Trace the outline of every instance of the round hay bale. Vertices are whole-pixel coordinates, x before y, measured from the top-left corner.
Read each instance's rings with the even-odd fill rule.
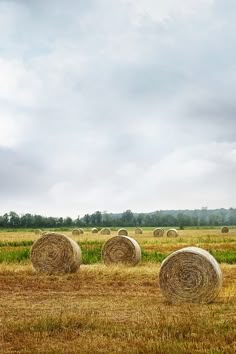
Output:
[[[133,266],[139,263],[141,259],[141,249],[137,241],[132,238],[125,236],[114,236],[107,241],[104,245],[102,249],[102,258],[105,264],[109,265],[110,264],[125,264]]]
[[[82,261],[82,257],[80,248],[78,244],[74,241],[63,234],[53,233],[48,232],[35,242],[32,247],[30,256],[33,266],[37,271],[51,274],[54,273],[69,273],[76,272],[79,268]]]
[[[84,234],[84,230],[81,228],[79,228],[80,234]]]
[[[120,236],[124,235],[122,236],[128,236],[128,230],[124,228],[122,228],[118,230],[118,235]]]
[[[137,227],[135,230],[135,234],[143,234],[143,230],[142,229]]]
[[[73,236],[80,235],[81,231],[80,233],[80,229],[74,229],[73,228],[72,233]]]
[[[102,228],[100,232],[102,235],[110,235],[111,234],[111,230],[108,228]]]
[[[206,251],[197,247],[187,247],[172,253],[162,262],[159,277],[159,281],[162,294],[166,297],[169,302],[176,303],[186,302],[195,303],[209,303],[213,301],[220,291],[222,284],[222,273],[220,267],[214,257]]]
[[[39,235],[38,236],[42,235],[42,233],[43,233],[41,229],[37,229],[34,231],[35,235]]]
[[[169,229],[167,232],[167,237],[177,237],[178,235],[178,233],[176,229]]]
[[[225,226],[224,225],[221,229],[221,233],[228,233],[229,231],[229,227]]]
[[[92,228],[91,232],[94,233],[98,233],[98,229],[96,228]]]
[[[153,236],[156,237],[163,237],[164,235],[164,230],[161,228],[157,228],[153,230]]]

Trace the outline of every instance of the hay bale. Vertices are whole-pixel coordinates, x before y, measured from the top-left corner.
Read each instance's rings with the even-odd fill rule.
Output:
[[[128,236],[128,230],[124,228],[122,228],[118,230],[118,235],[120,236],[124,235],[122,236]]]
[[[92,228],[91,232],[94,233],[98,233],[98,229],[96,228]]]
[[[224,225],[221,229],[221,233],[228,233],[229,231],[229,227],[225,226]]]
[[[49,232],[45,235],[44,235],[34,243],[32,247],[30,256],[33,266],[37,271],[51,274],[54,273],[63,273],[76,272],[82,262],[82,258],[81,251],[79,246],[76,242],[64,235],[52,232],[52,233]]]
[[[167,232],[167,237],[177,237],[178,235],[178,233],[176,229],[169,229]]]
[[[164,235],[164,229],[160,228],[157,228],[153,230],[153,236],[156,237],[163,237]]]
[[[72,233],[73,236],[80,235],[81,231],[80,233],[80,229],[74,229],[73,228]]]
[[[43,232],[42,231],[41,229],[37,229],[34,231],[35,235],[40,236],[41,236]]]
[[[80,234],[84,234],[84,230],[81,228],[79,228]]]
[[[134,266],[140,262],[141,258],[141,249],[137,241],[132,238],[125,236],[116,236],[109,239],[104,245],[102,251],[102,258],[105,264],[109,265],[110,264],[125,264]]]
[[[142,229],[137,227],[135,230],[135,234],[143,234],[143,230]]]
[[[111,234],[111,230],[108,228],[102,228],[100,232],[102,235],[110,235]]]
[[[186,302],[195,303],[209,303],[213,301],[220,291],[222,284],[222,272],[215,258],[206,251],[197,247],[187,247],[172,253],[162,262],[159,277],[159,281],[162,294],[166,297],[169,302],[176,303]]]

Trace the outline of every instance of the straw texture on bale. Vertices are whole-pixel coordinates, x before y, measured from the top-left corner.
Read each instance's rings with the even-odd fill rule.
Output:
[[[72,231],[72,235],[80,235],[81,231],[80,233],[80,229],[73,229]]]
[[[118,230],[118,235],[120,236],[124,235],[122,236],[128,236],[128,230],[124,228],[122,228]]]
[[[221,229],[221,233],[228,233],[229,232],[229,228],[227,226],[223,226]]]
[[[164,235],[164,230],[161,228],[157,228],[153,230],[153,236],[158,237],[163,237]]]
[[[81,228],[79,228],[80,234],[84,234],[84,230]]]
[[[125,236],[116,236],[111,238],[107,241],[103,247],[102,252],[102,258],[105,264],[109,265],[110,264],[121,264],[119,263],[130,265],[135,265],[139,263],[141,259],[141,249],[137,241],[132,238]]]
[[[174,252],[170,255],[162,262],[159,275],[159,281],[162,294],[166,297],[167,300],[173,303],[180,303],[184,302],[193,303],[210,303],[217,297],[222,285],[222,273],[220,267],[214,257],[206,251],[197,247],[187,247]]]
[[[136,228],[135,230],[135,234],[143,234],[143,230],[140,228]]]
[[[41,229],[37,229],[34,231],[35,235],[42,235],[42,233],[43,233]]]
[[[167,232],[167,237],[177,237],[178,235],[178,233],[176,229],[169,229]]]
[[[92,228],[91,232],[94,233],[98,233],[98,229],[96,228]]]
[[[78,244],[74,241],[63,234],[53,233],[48,233],[44,235],[34,243],[31,249],[31,261],[33,266],[37,271],[51,274],[54,273],[69,273],[76,272],[79,268],[82,261],[82,257],[80,248]]]
[[[102,228],[100,233],[103,235],[110,235],[111,234],[111,230],[108,228]]]

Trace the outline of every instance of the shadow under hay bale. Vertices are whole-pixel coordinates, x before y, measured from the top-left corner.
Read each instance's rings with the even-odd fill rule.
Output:
[[[220,267],[214,257],[206,251],[197,247],[187,247],[172,253],[162,262],[159,275],[159,282],[162,294],[164,295],[169,302],[176,303],[210,303],[217,297],[222,285],[222,273]]]
[[[124,228],[122,228],[118,230],[118,235],[120,236],[124,235],[122,236],[128,236],[128,230]]]
[[[53,233],[48,232],[35,242],[32,247],[30,256],[33,267],[39,272],[48,273],[50,274],[55,273],[69,273],[76,272],[79,268],[82,261],[82,257],[81,250],[78,244],[74,241],[63,234]]]
[[[141,249],[137,241],[132,238],[125,236],[116,236],[109,239],[104,245],[102,249],[102,259],[106,265],[115,264],[124,264],[133,266],[139,263],[141,259]]]
[[[169,229],[167,232],[167,237],[177,237],[178,235],[178,231],[175,229]]]
[[[135,230],[135,234],[138,235],[139,234],[143,234],[143,230],[140,228],[136,228]]]
[[[157,228],[153,230],[153,236],[156,237],[163,237],[164,235],[164,229],[160,228]]]
[[[228,233],[229,231],[229,227],[225,226],[224,225],[221,229],[221,233]]]
[[[111,230],[108,228],[102,228],[100,232],[102,236],[103,235],[110,235],[111,234]]]

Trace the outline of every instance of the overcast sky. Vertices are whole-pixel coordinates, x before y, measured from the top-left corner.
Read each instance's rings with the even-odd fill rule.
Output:
[[[169,209],[236,207],[236,98],[236,48],[235,44],[236,18],[236,0],[165,0],[0,0],[0,214],[13,210],[21,214],[27,212],[58,216],[75,216],[96,211],[120,212],[129,209],[139,212]]]

